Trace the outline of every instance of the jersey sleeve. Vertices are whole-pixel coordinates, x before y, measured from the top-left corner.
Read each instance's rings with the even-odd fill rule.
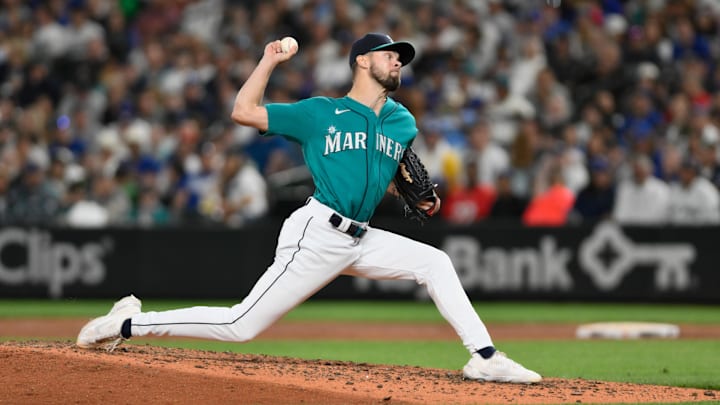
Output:
[[[271,103],[265,105],[268,115],[268,130],[262,135],[281,135],[292,140],[300,142],[306,138],[313,132],[314,122],[313,106],[315,103],[313,99],[306,99],[293,103]]]

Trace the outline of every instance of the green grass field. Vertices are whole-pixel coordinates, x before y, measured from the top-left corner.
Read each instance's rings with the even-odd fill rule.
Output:
[[[515,359],[548,377],[577,378],[720,389],[720,340],[694,340],[590,341],[506,340],[496,342],[499,349],[507,352]],[[263,340],[243,344],[193,340],[168,340],[138,339],[133,343],[213,350],[276,355],[314,359],[331,359],[373,363],[409,365],[453,369],[461,368],[469,356],[459,341],[352,341]],[[678,323],[720,324],[720,306],[550,303],[478,303],[475,308],[487,323],[513,322],[536,323],[568,323],[575,324],[600,321],[648,321]],[[445,322],[431,303],[402,302],[356,302],[310,301],[289,313],[285,319],[295,321],[307,321],[440,322]],[[0,300],[0,318],[92,317],[107,313],[111,301],[62,300],[58,301]],[[194,305],[232,305],[225,301],[160,301],[148,300],[143,303],[144,310],[162,310]]]

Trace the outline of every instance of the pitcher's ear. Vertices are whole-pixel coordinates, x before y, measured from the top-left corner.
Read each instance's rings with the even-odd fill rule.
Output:
[[[356,58],[356,65],[363,68],[367,68],[369,64],[369,58],[367,54],[363,54],[365,55],[358,55]]]

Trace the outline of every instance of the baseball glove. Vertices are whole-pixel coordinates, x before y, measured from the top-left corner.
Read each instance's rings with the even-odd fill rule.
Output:
[[[404,202],[404,211],[405,217],[418,221],[422,224],[438,211],[439,205],[439,199],[435,191],[437,185],[432,183],[426,169],[412,148],[408,147],[405,152],[400,162],[396,173],[393,180],[394,185],[397,192]]]

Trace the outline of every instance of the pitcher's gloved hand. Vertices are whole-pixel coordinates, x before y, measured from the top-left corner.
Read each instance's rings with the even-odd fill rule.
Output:
[[[412,148],[408,147],[405,152],[401,160],[397,171],[393,180],[394,185],[397,192],[404,202],[404,213],[406,217],[418,221],[422,224],[439,211],[440,205],[440,200],[435,191],[437,185],[432,183],[426,169]]]

